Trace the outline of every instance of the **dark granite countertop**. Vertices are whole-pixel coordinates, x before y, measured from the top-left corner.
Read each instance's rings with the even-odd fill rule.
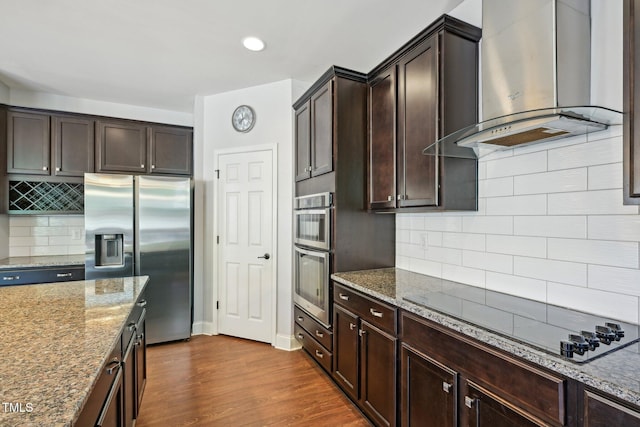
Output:
[[[531,345],[510,336],[514,331],[513,323],[535,323],[533,329],[558,328],[547,325],[540,326],[535,318],[539,315],[548,316],[554,313],[568,317],[564,312],[573,313],[570,310],[454,282],[394,268],[338,273],[332,275],[333,280],[444,326],[570,378],[580,381],[594,388],[618,397],[640,407],[640,344],[638,340],[638,325],[627,324],[626,336],[620,341],[628,345],[615,351],[601,355],[596,351],[596,357],[583,363],[578,363],[547,350],[543,346]],[[518,321],[514,322],[504,315],[499,316],[507,305],[516,305]],[[580,318],[586,317],[591,321],[600,321],[600,317],[579,313]],[[496,324],[491,324],[492,316],[496,316]],[[433,305],[440,309],[427,308]],[[483,325],[486,320],[490,326]]]
[[[0,270],[8,270],[28,268],[51,267],[75,265],[82,266],[85,264],[85,254],[79,255],[69,255],[47,256],[17,257],[12,257],[0,259]]]
[[[116,345],[129,314],[148,280],[147,276],[66,282],[62,283],[0,287],[0,332],[3,341],[0,350],[0,395],[3,403],[19,405],[23,412],[0,411],[0,426],[70,426],[76,420],[98,377],[107,358]]]

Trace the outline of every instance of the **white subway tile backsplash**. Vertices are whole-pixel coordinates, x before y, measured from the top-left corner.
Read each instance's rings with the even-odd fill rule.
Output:
[[[547,194],[539,194],[537,195],[526,195],[507,197],[496,197],[486,198],[486,215],[545,215],[547,212]]]
[[[480,233],[503,234],[513,234],[513,224],[514,218],[510,216],[494,216],[492,217],[480,216],[474,217],[466,217],[462,218],[462,231],[466,233]]]
[[[12,247],[10,251],[10,256],[15,257],[27,257],[31,255],[30,247],[26,246],[24,247]]]
[[[514,177],[505,177],[503,178],[497,178],[493,179],[479,180],[478,187],[478,197],[482,198],[487,197],[510,196],[514,194]]]
[[[37,226],[31,228],[31,235],[36,236],[64,236],[69,234],[68,227],[55,227],[49,226],[47,227]]]
[[[454,265],[448,264],[442,264],[442,278],[448,280],[459,282],[479,287],[485,287],[485,270],[481,269],[477,269]]]
[[[85,245],[69,245],[68,248],[68,254],[71,255],[78,255],[85,254]]]
[[[572,169],[524,175],[514,177],[514,194],[518,195],[533,194],[544,194],[551,193],[583,191],[587,189],[587,168]]]
[[[10,225],[15,227],[20,226],[26,226],[30,227],[37,226],[49,226],[49,216],[20,216],[10,215],[9,220]]]
[[[28,237],[9,237],[9,243],[10,247],[19,246],[44,246],[48,245],[48,237],[38,237],[30,236]]]
[[[630,205],[626,206],[622,204],[623,197],[620,189],[613,190],[603,190],[565,193],[548,195],[548,205],[549,215],[595,215],[638,214],[638,207]]]
[[[542,280],[515,276],[506,274],[491,272],[486,272],[486,288],[491,290],[521,297],[539,301],[547,301],[546,281]]]
[[[479,160],[478,168],[479,186],[478,212],[443,212],[419,214],[397,214],[397,241],[396,266],[450,280],[622,320],[638,322],[640,310],[640,209],[636,206],[622,204],[622,126],[615,126],[595,134],[494,153]]]
[[[514,226],[513,234],[525,236],[560,237],[573,238],[587,238],[587,216],[517,216],[513,218]]]
[[[588,239],[612,240],[640,242],[640,215],[621,215],[611,216],[602,215],[598,216],[590,216],[588,219]]]
[[[509,255],[475,251],[464,250],[462,257],[462,265],[466,267],[510,274],[513,274],[513,256]]]
[[[622,161],[622,137],[614,137],[607,139],[587,142],[582,144],[578,144],[560,148],[556,148],[548,150],[548,170],[556,170],[605,164],[618,162]]]
[[[60,255],[68,255],[68,250],[66,246],[32,246],[30,256],[39,256]]]
[[[419,273],[436,277],[442,277],[442,264],[440,263],[422,259],[411,258],[409,261],[409,270]]]
[[[462,251],[458,249],[445,248],[441,247],[428,247],[425,251],[424,259],[435,262],[458,265],[462,265]]]
[[[588,287],[601,290],[620,294],[640,296],[640,270],[636,269],[623,268],[602,266],[598,265],[589,265],[588,270]]]
[[[623,185],[623,180],[622,163],[614,163],[588,167],[588,190],[613,189],[620,189]]]
[[[60,215],[56,216],[49,216],[49,226],[76,226],[84,227],[84,217],[80,215]]]
[[[424,229],[432,231],[453,232],[458,232],[462,230],[463,217],[455,216],[425,216],[425,222]]]
[[[10,236],[17,237],[21,237],[30,236],[31,234],[31,227],[16,226],[12,226],[9,230]]]
[[[514,258],[513,267],[513,274],[520,276],[581,286],[587,286],[587,264],[546,259],[525,257],[517,257]]]
[[[634,242],[620,242],[596,240],[570,239],[548,238],[548,258],[551,259],[595,264],[620,267],[635,268],[639,268],[639,252],[638,243]]]
[[[456,233],[446,232],[442,234],[442,246],[451,248],[464,249],[478,251],[484,251],[486,247],[486,236],[483,234],[461,233]]]
[[[623,321],[638,323],[638,297],[626,297],[622,298],[619,294],[586,288],[572,286],[550,282],[547,285],[547,293],[548,303],[560,306],[566,307]]]
[[[486,248],[487,252],[534,257],[544,258],[547,254],[547,239],[540,237],[515,236],[503,235],[487,235]]]
[[[77,245],[78,241],[73,239],[72,236],[68,235],[65,235],[61,236],[50,236],[49,239],[49,246],[62,246]]]
[[[521,155],[486,161],[486,175],[487,179],[513,176],[539,172],[543,172],[547,170],[547,151],[543,151],[534,153]]]

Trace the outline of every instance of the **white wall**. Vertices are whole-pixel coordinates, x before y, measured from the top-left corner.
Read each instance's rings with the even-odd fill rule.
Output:
[[[10,96],[10,91],[9,87],[4,84],[4,83],[0,81],[0,104],[9,104]]]
[[[215,150],[270,144],[278,144],[278,203],[278,222],[277,227],[278,245],[276,253],[277,285],[277,336],[276,347],[289,348],[296,345],[292,339],[292,259],[293,137],[292,106],[296,96],[308,85],[289,80],[278,82],[196,99],[195,117],[196,129],[195,148],[197,165],[195,171],[197,201],[201,207],[197,208],[196,231],[204,236],[201,242],[195,242],[203,248],[195,263],[201,275],[195,283],[194,300],[196,304],[194,332],[211,333],[216,331],[216,315],[213,304],[217,290],[215,273],[211,267],[213,263],[213,232],[215,172]],[[256,112],[257,122],[250,133],[240,133],[234,131],[231,125],[231,113],[240,104],[250,104]]]
[[[554,304],[638,323],[640,308],[640,217],[638,206],[624,206],[622,202],[622,126],[614,126],[604,132],[507,151],[479,160],[479,211],[469,213],[407,214],[397,215],[397,267]],[[593,99],[606,106],[622,110],[621,2],[593,0]]]
[[[74,112],[145,121],[187,126],[193,126],[193,114],[132,105],[92,100],[39,92],[11,89],[7,104],[17,106],[55,110],[69,112]],[[0,86],[0,98],[2,95],[2,90]]]

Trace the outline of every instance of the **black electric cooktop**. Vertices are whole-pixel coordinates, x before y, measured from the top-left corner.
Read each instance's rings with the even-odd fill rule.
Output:
[[[417,289],[397,289],[402,299],[481,327],[527,345],[558,355],[577,363],[584,363],[639,342],[639,325],[565,308],[480,288],[439,279],[430,284],[423,284]]]

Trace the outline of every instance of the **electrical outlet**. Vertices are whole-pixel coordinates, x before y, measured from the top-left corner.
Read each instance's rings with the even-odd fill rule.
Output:
[[[81,231],[77,229],[72,229],[71,232],[71,236],[72,240],[81,240],[82,236],[81,235]]]
[[[419,240],[421,249],[425,249],[425,251],[428,247],[428,242],[427,233],[421,233],[419,236]]]

